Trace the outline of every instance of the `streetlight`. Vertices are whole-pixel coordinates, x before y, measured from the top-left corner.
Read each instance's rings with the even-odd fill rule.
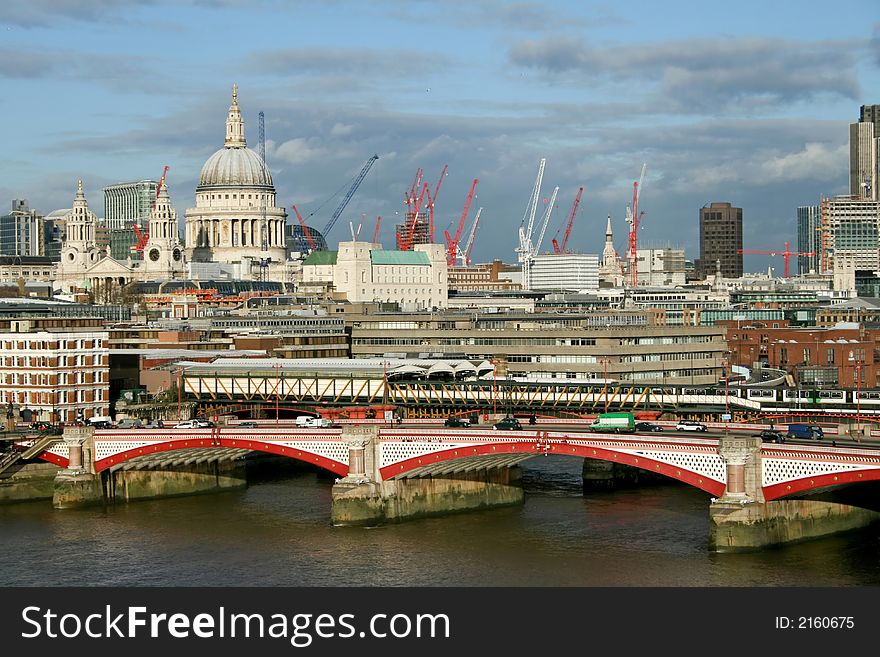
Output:
[[[609,402],[608,395],[607,367],[610,361],[609,357],[601,357],[600,361],[603,365],[603,380],[604,398],[604,411],[607,415],[608,411]]]
[[[492,396],[493,402],[493,422],[495,417],[497,417],[497,359],[490,359],[493,366],[493,392]]]
[[[851,350],[848,359],[854,365],[857,381],[857,389],[856,400],[857,406],[856,441],[860,440],[861,429],[860,420],[860,393],[861,371],[863,362],[861,358],[856,357]]]
[[[722,362],[723,368],[722,372],[725,384],[725,414],[724,418],[725,422],[725,433],[727,433],[729,427],[729,423],[731,418],[729,404],[729,385],[730,373],[729,369],[731,352],[727,350],[724,354],[725,358]]]
[[[276,399],[276,427],[279,423],[279,410],[280,392],[279,388],[280,380],[280,363],[274,363],[272,366],[276,373],[276,381],[275,385]]]
[[[177,384],[178,402],[177,415],[178,421],[182,420],[181,412],[182,400],[182,392],[181,383],[182,367],[179,366],[177,369]]]

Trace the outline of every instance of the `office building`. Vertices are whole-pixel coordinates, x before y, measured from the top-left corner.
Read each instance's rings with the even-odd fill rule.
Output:
[[[810,254],[814,255],[798,255],[798,273],[802,275],[820,271],[821,229],[821,215],[820,206],[814,206],[798,206],[797,211],[797,233],[798,237],[797,248],[797,253]]]
[[[850,172],[850,195],[875,200],[880,200],[880,191],[878,183],[880,176],[880,105],[863,105],[860,109],[860,115],[859,122],[850,124],[849,128]]]
[[[695,267],[703,278],[716,273],[716,269],[720,264],[720,273],[725,278],[740,278],[743,273],[743,256],[737,251],[742,250],[742,209],[725,202],[714,202],[700,209],[700,257]]]
[[[159,182],[151,180],[115,184],[104,188],[104,221],[110,230],[132,229],[133,225],[137,224],[140,228],[146,227],[156,196]]]
[[[599,260],[597,255],[593,254],[567,253],[551,254],[547,253],[532,257],[528,267],[523,267],[524,276],[523,288],[527,290],[564,290],[576,292],[595,291],[599,289]]]
[[[857,196],[839,196],[823,199],[820,205],[821,225],[819,250],[821,272],[828,272],[845,262],[853,270],[872,271],[880,269],[880,258],[878,252],[880,243],[880,202]]]

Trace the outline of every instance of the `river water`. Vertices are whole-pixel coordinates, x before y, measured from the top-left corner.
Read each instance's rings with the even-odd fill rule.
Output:
[[[522,506],[418,520],[374,528],[334,528],[329,522],[331,479],[312,472],[262,478],[243,490],[211,495],[141,502],[107,508],[55,511],[47,501],[0,506],[0,544],[5,565],[0,571],[0,586],[35,586],[111,585],[116,586],[629,586],[835,586],[880,585],[880,527],[747,554],[712,554],[707,551],[708,495],[684,485],[670,484],[612,493],[581,494],[581,459],[552,456],[523,463],[526,502]]]

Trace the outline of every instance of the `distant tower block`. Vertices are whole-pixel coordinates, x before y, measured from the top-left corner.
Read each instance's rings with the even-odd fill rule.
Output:
[[[427,244],[431,243],[429,218],[427,212],[420,212],[415,219],[415,225],[413,228],[413,217],[412,213],[407,213],[407,220],[403,223],[397,224],[395,228],[396,238],[397,245],[406,244],[409,240],[410,231],[412,231],[412,245],[419,244]]]

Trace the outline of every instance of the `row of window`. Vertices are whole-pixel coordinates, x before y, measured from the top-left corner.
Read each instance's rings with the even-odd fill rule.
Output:
[[[57,383],[53,383],[50,378],[52,375],[41,373],[10,373],[0,374],[0,380],[7,385],[43,386],[54,385],[66,385],[109,382],[109,373],[106,371],[100,372],[79,372],[57,374]]]
[[[620,340],[620,346],[679,344],[684,344],[707,343],[715,341],[716,336],[708,335],[702,336],[699,335],[695,336],[662,336],[650,337],[624,338]]]
[[[102,348],[102,339],[90,340],[62,340],[56,341],[34,340],[19,340],[15,341],[7,340],[2,341],[2,349],[7,351],[18,350],[44,350],[98,348]]]
[[[589,363],[593,364],[597,363],[597,357],[589,355],[515,355],[513,354],[508,356],[508,362],[556,363]]]
[[[655,362],[679,360],[686,360],[690,361],[702,359],[711,359],[719,356],[718,352],[696,352],[690,353],[675,352],[671,353],[666,353],[642,354],[628,355],[621,358],[621,362],[627,363],[648,362]]]
[[[60,391],[56,392],[32,391],[27,392],[15,391],[0,392],[0,396],[6,404],[10,402],[20,405],[35,405],[48,406],[105,401],[109,401],[109,391],[97,389],[93,391],[82,390]],[[91,399],[86,399],[87,395],[91,396]]]

